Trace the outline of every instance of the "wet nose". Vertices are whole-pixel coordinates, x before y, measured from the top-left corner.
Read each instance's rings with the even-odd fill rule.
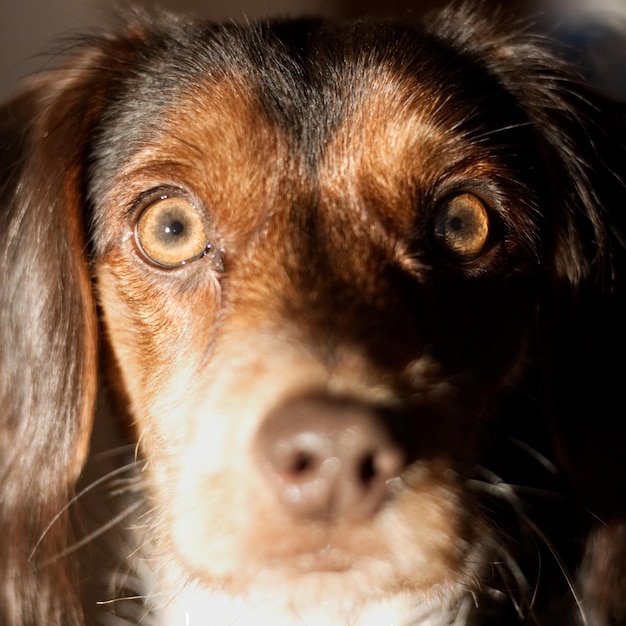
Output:
[[[405,458],[400,446],[395,443],[380,414],[374,407],[349,400],[316,397],[295,399],[283,404],[269,414],[258,434],[257,444],[263,470],[280,503],[291,515],[312,520],[330,520],[367,518],[374,515],[382,506],[388,494],[388,482],[402,473],[405,463]]]

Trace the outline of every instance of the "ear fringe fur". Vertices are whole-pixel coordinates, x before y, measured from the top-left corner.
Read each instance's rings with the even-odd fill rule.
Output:
[[[7,626],[82,623],[81,610],[77,604],[76,573],[60,556],[71,536],[69,515],[63,514],[47,528],[70,498],[88,448],[96,386],[96,319],[86,256],[80,183],[82,163],[81,138],[85,136],[83,99],[89,91],[73,78],[60,85],[52,77],[38,79],[32,88],[0,111],[0,141],[5,144],[0,207],[4,227],[0,233],[0,430],[0,562],[4,571],[0,583],[0,621]],[[71,98],[58,98],[72,86]]]

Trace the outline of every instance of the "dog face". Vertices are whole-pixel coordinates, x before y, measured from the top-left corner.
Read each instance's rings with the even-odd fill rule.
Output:
[[[467,592],[492,584],[489,572],[505,550],[500,528],[476,492],[477,468],[484,469],[496,426],[506,424],[505,401],[527,385],[535,366],[547,292],[565,285],[569,294],[604,270],[596,254],[593,277],[584,233],[594,233],[596,245],[609,238],[591,196],[591,156],[580,160],[570,145],[589,151],[587,131],[560,85],[566,75],[546,50],[523,37],[517,39],[462,12],[422,29],[396,24],[331,25],[308,20],[221,27],[165,21],[161,26],[134,25],[125,34],[85,49],[65,70],[65,84],[43,85],[50,102],[34,123],[51,146],[69,126],[80,139],[57,149],[63,167],[63,211],[75,215],[68,261],[82,244],[76,216],[85,211],[90,227],[88,261],[116,392],[127,404],[145,468],[140,476],[147,505],[137,539],[157,574],[159,593],[186,596],[182,589],[198,588],[198,597],[241,596],[254,605],[282,606],[272,619],[291,623],[299,615],[313,623],[319,606],[329,610],[321,620],[354,621],[371,605],[393,604],[396,618],[411,605],[438,597],[460,607]],[[77,300],[87,300],[86,262],[79,269]],[[89,346],[76,369],[87,379],[93,359]],[[74,444],[66,466],[76,467],[84,453],[84,444]],[[57,172],[41,160],[39,180]],[[437,624],[454,619],[441,607]],[[83,324],[95,327],[87,305]]]
[[[310,41],[307,56],[288,52],[280,27],[192,34],[167,52],[167,70],[160,74],[161,102],[144,111],[159,52],[125,88],[133,95],[116,105],[116,123],[102,128],[96,144],[90,192],[95,214],[95,273],[105,322],[149,464],[159,538],[187,572],[204,583],[241,593],[252,587],[268,595],[272,587],[323,599],[335,585],[342,596],[385,595],[407,590],[423,592],[475,576],[477,536],[483,527],[462,487],[475,461],[478,428],[495,393],[517,376],[534,316],[539,262],[536,174],[530,171],[535,148],[523,114],[510,105],[510,96],[478,67],[460,71],[452,89],[432,81],[455,56],[444,49],[431,56],[416,54],[421,42],[412,31],[399,32],[400,42],[389,47],[386,34],[371,34],[373,46],[358,43],[363,31],[320,34],[320,25],[302,25],[296,35]],[[201,41],[194,75],[179,80],[192,39]],[[473,91],[476,79],[491,87],[479,102]],[[226,66],[212,48],[218,45],[236,61]],[[253,58],[260,46],[267,58],[259,65]]]

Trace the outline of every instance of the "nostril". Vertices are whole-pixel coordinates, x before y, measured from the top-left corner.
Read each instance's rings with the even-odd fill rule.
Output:
[[[386,481],[397,476],[402,471],[401,462],[402,458],[398,449],[381,445],[380,448],[371,450],[363,456],[358,466],[358,480],[364,486],[372,484],[379,480]]]
[[[375,452],[369,452],[362,460],[359,466],[359,479],[362,485],[366,485],[375,480],[377,475],[377,469],[375,459]]]
[[[400,475],[404,467],[404,455],[388,433],[375,409],[355,402],[324,397],[307,397],[289,401],[268,415],[258,435],[257,446],[266,475],[282,506],[291,514],[301,517],[331,519],[370,516],[383,504],[389,480]]]
[[[305,425],[299,420],[281,425],[282,417],[277,422],[271,421],[266,424],[261,434],[263,452],[265,457],[271,464],[273,471],[296,480],[318,472],[322,463],[332,451],[327,440],[313,429]]]
[[[294,455],[292,466],[288,470],[291,475],[296,476],[303,476],[310,472],[314,471],[316,463],[312,455],[305,452],[299,452]]]

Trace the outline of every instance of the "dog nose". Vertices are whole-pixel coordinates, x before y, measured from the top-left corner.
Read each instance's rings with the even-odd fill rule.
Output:
[[[363,519],[373,516],[383,505],[389,494],[389,481],[402,473],[405,461],[403,452],[393,439],[376,409],[353,401],[321,397],[293,399],[270,413],[259,431],[257,443],[262,466],[281,504],[291,515],[310,520],[337,521],[341,519]]]

